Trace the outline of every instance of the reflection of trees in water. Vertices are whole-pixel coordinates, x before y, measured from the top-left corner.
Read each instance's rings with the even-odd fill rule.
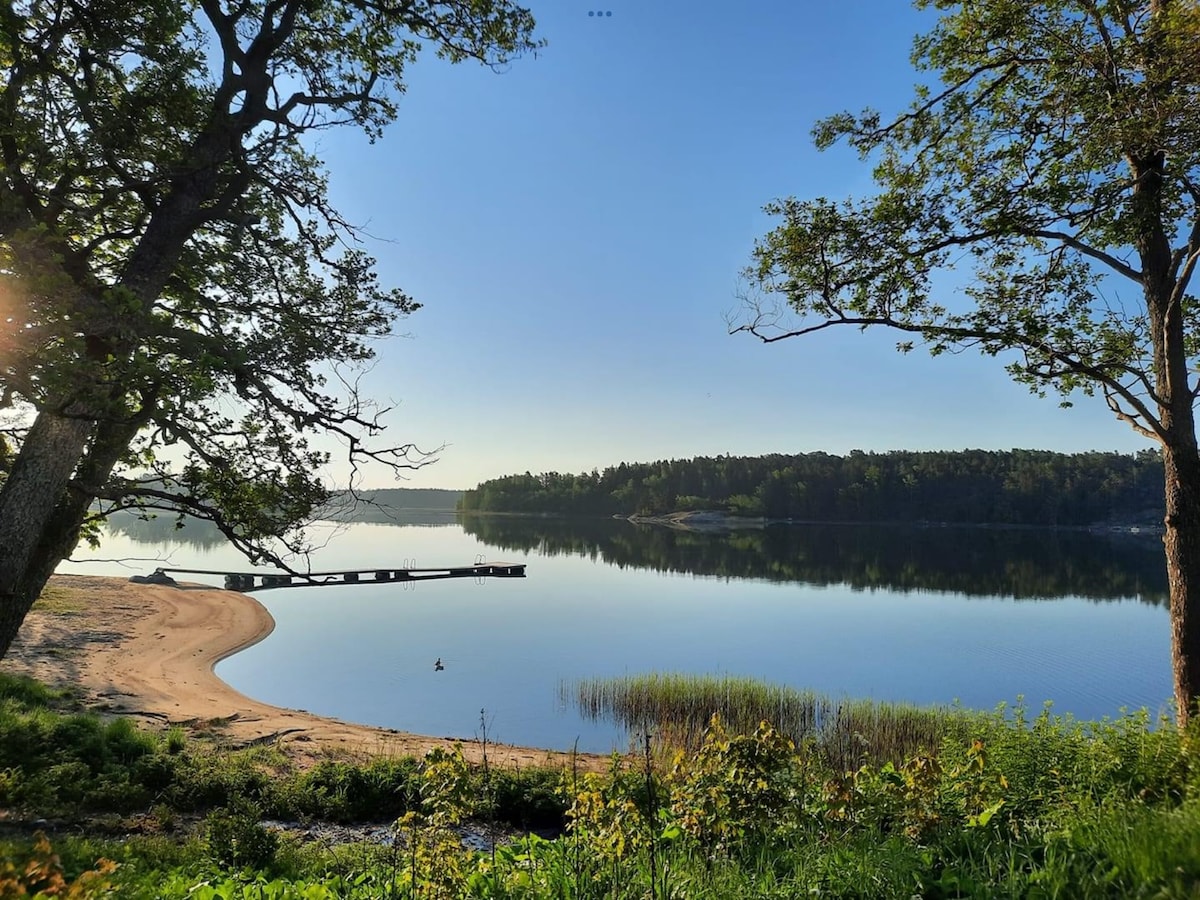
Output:
[[[162,515],[146,519],[131,511],[121,511],[109,515],[106,521],[108,530],[138,543],[151,544],[179,544],[194,549],[209,549],[225,542],[226,538],[212,522],[188,517],[179,520],[173,515]],[[180,521],[183,527],[177,526]]]
[[[441,527],[457,524],[457,513],[452,510],[410,510],[391,508],[384,506],[365,506],[352,510],[337,510],[326,516],[326,520],[346,524],[372,524],[425,527]]]
[[[131,511],[121,511],[108,515],[107,526],[110,531],[142,544],[178,544],[197,550],[213,548],[226,542],[226,538],[212,522],[184,516],[182,528],[177,527],[177,518],[169,513],[146,519]],[[453,511],[437,510],[408,510],[364,506],[354,514],[362,517],[335,519],[340,526],[360,523],[428,527],[443,527],[457,524]]]
[[[690,574],[824,585],[844,584],[860,590],[937,591],[1021,599],[1050,599],[1076,595],[1096,601],[1135,597],[1153,605],[1165,604],[1167,587],[1160,540],[1153,538],[1048,530],[827,525],[785,525],[717,533],[693,532],[617,520],[557,519],[509,516],[462,516],[465,532],[506,551],[598,558],[615,565]]]

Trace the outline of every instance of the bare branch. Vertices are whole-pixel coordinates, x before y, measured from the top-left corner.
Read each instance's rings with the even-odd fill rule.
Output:
[[[1144,276],[1142,273],[1113,256],[1089,245],[1066,233],[1050,230],[1035,230],[1027,232],[1030,236],[1058,241],[1066,246],[1102,263],[1117,273],[1141,285]]]

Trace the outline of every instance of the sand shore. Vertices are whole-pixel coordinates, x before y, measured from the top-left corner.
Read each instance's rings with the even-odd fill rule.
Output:
[[[163,586],[134,584],[119,577],[55,575],[0,668],[4,672],[29,674],[47,683],[75,687],[90,707],[163,725],[182,724],[237,746],[274,742],[303,765],[329,756],[363,758],[380,755],[421,755],[436,746],[449,747],[457,741],[352,723],[261,703],[236,691],[216,676],[213,667],[221,660],[268,637],[276,624],[267,610],[250,595],[198,585]],[[531,748],[488,744],[488,760],[516,766],[571,764],[570,755]],[[602,768],[608,758],[580,754],[575,763],[586,769]],[[461,740],[467,758],[478,760],[482,748],[475,741]]]

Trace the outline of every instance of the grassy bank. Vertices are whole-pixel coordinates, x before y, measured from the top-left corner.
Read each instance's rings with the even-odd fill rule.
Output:
[[[744,730],[711,718],[698,747],[667,758],[655,753],[615,760],[610,773],[542,772],[507,773],[470,767],[455,752],[355,766],[335,761],[300,773],[270,749],[220,754],[173,731],[150,733],[53,708],[61,699],[32,683],[4,681],[0,690],[0,804],[32,816],[45,809],[135,809],[163,820],[162,834],[109,842],[55,835],[52,848],[23,836],[0,846],[0,896],[20,895],[14,885],[38,876],[47,884],[80,883],[74,895],[171,898],[612,897],[1200,897],[1200,735],[1152,725],[1145,713],[1102,723],[1081,723],[1009,709],[986,715],[925,711],[942,720],[938,741],[887,760],[858,759],[842,767],[811,736],[799,743],[764,722]],[[262,815],[328,816],[396,819],[393,842],[386,846],[322,848],[279,836],[258,824]],[[563,817],[569,829],[555,841],[530,837],[483,852],[464,849],[456,829],[467,820],[521,819],[520,808]],[[206,815],[202,827],[184,838],[166,834],[165,822],[185,809]],[[883,706],[878,721],[893,721]]]
[[[0,807],[19,818],[68,818],[105,813],[121,815],[148,814],[170,820],[180,814],[203,813],[236,805],[252,805],[264,818],[318,820],[337,822],[392,820],[420,806],[421,760],[409,757],[379,758],[360,765],[332,758],[304,770],[297,769],[283,753],[269,746],[230,751],[217,740],[193,740],[179,727],[155,731],[137,728],[129,719],[102,717],[76,708],[72,698],[29,679],[0,675]],[[563,824],[564,805],[555,795],[558,773],[543,769],[512,770],[500,769],[489,772],[489,807],[478,811],[496,822],[516,827],[552,827]]]

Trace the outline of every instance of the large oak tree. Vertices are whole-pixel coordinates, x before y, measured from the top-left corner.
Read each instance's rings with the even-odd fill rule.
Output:
[[[747,277],[746,316],[735,328],[774,342],[838,327],[895,329],[906,334],[901,350],[923,343],[935,353],[972,348],[1009,359],[1008,371],[1034,389],[1101,394],[1114,414],[1160,447],[1165,467],[1165,533],[1176,702],[1180,721],[1195,713],[1200,691],[1200,470],[1194,409],[1199,389],[1200,320],[1192,281],[1200,256],[1200,12],[1194,0],[922,0],[917,6],[942,12],[935,28],[915,41],[913,63],[933,76],[906,112],[888,119],[873,111],[831,116],[813,132],[820,148],[844,141],[873,163],[877,193],[864,199],[781,199],[766,208],[782,221],[758,244]]]
[[[269,538],[294,532],[328,496],[320,472],[329,455],[309,445],[313,433],[339,438],[352,467],[371,459],[400,470],[425,459],[411,443],[380,443],[379,411],[356,392],[354,371],[372,358],[371,342],[417,305],[400,291],[382,288],[352,226],[329,203],[325,173],[307,138],[322,129],[349,125],[376,139],[396,114],[405,69],[425,46],[452,62],[473,59],[493,67],[536,47],[530,13],[508,0],[8,0],[0,4],[0,529],[0,657],[5,653],[49,575],[103,512],[130,507],[194,514],[212,520],[251,557],[274,558]]]

